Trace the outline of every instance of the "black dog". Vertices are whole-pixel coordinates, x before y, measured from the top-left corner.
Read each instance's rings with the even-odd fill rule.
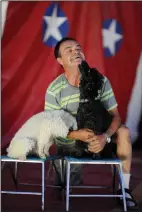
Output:
[[[108,129],[110,124],[111,124],[112,118],[111,114],[106,110],[99,99],[99,97],[103,83],[103,76],[94,68],[91,69],[88,65],[87,62],[83,61],[79,67],[79,69],[81,73],[80,86],[79,84],[80,94],[80,101],[76,119],[77,119],[78,129],[87,128],[92,130],[96,134],[100,134],[104,133]],[[90,153],[87,149],[87,143],[85,143],[81,141],[76,141],[76,146],[78,149],[82,149],[82,157],[83,155],[88,156],[90,156],[97,159],[101,157],[106,158],[110,158],[112,157],[112,153],[111,144],[106,144],[103,150],[99,153]]]

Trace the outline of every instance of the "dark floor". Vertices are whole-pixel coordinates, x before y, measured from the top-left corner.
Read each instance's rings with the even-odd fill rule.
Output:
[[[101,212],[119,212],[124,210],[118,206],[116,200],[112,198],[103,198],[93,197],[89,198],[83,197],[76,198],[70,198],[70,212],[96,212],[94,211]],[[41,211],[41,196],[22,195],[18,195],[2,194],[1,197],[1,212],[37,212]],[[133,191],[133,194],[137,200],[139,204],[139,208],[138,212],[142,212],[142,150],[136,150],[136,148],[133,152],[132,168],[131,177],[131,182],[130,187]],[[106,165],[86,165],[83,170],[83,184],[87,184],[92,185],[94,181],[98,185],[111,185],[112,181],[110,169],[110,166]],[[29,165],[23,164],[19,168],[19,178],[20,182],[24,182],[40,184],[40,165]],[[65,211],[65,200],[59,200],[55,197],[53,188],[47,188],[45,194],[45,211],[50,212],[60,212]],[[10,190],[15,189],[14,183],[11,176],[11,171],[10,167],[12,167],[11,163],[7,163],[2,172],[1,177],[1,183],[2,189],[8,189]],[[39,186],[26,186],[20,185],[18,190],[31,191],[38,191],[42,188]],[[83,194],[84,190],[76,189],[74,192],[78,193],[79,191]],[[94,194],[93,193],[94,190],[90,189],[85,192]],[[98,189],[97,192],[101,192],[106,191]],[[48,163],[45,168],[48,169]],[[51,174],[51,182],[53,178]],[[111,190],[106,192],[111,193]]]

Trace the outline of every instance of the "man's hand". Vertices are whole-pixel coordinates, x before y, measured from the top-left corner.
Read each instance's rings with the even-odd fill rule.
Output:
[[[103,150],[104,147],[106,143],[106,136],[103,134],[99,135],[96,135],[92,137],[89,139],[87,139],[88,146],[88,150],[91,152],[96,153],[101,152],[99,151]]]
[[[82,129],[78,130],[78,140],[85,141],[86,143],[86,140],[90,139],[95,136],[94,135],[94,134],[91,130],[87,129]]]
[[[87,129],[80,129],[80,130],[69,132],[68,136],[66,137],[76,140],[80,140],[85,142],[89,139],[93,138],[94,136],[94,134],[91,130]]]

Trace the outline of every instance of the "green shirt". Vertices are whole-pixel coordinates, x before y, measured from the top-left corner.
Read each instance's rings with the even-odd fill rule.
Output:
[[[66,78],[64,74],[62,74],[54,80],[49,86],[46,92],[45,101],[45,110],[53,110],[57,109],[58,110],[63,109],[67,111],[73,115],[76,115],[78,110],[80,93],[79,92],[79,88],[74,86],[70,85]],[[102,103],[107,110],[110,110],[116,107],[118,105],[117,104],[112,88],[108,79],[104,76],[104,83],[100,92],[99,98]]]

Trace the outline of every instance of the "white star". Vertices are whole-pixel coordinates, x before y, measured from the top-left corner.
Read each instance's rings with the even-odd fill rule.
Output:
[[[116,20],[113,20],[108,29],[102,29],[103,39],[103,43],[104,47],[108,47],[112,55],[116,54],[115,53],[115,43],[121,39],[122,39],[123,36],[121,34],[117,33],[116,32],[116,24],[117,24]]]
[[[60,31],[58,27],[64,23],[67,19],[66,17],[58,17],[57,14],[57,7],[58,7],[56,4],[54,8],[51,16],[45,16],[43,17],[47,25],[47,26],[44,36],[43,41],[46,42],[50,36],[54,37],[57,41],[61,40],[62,38]]]

